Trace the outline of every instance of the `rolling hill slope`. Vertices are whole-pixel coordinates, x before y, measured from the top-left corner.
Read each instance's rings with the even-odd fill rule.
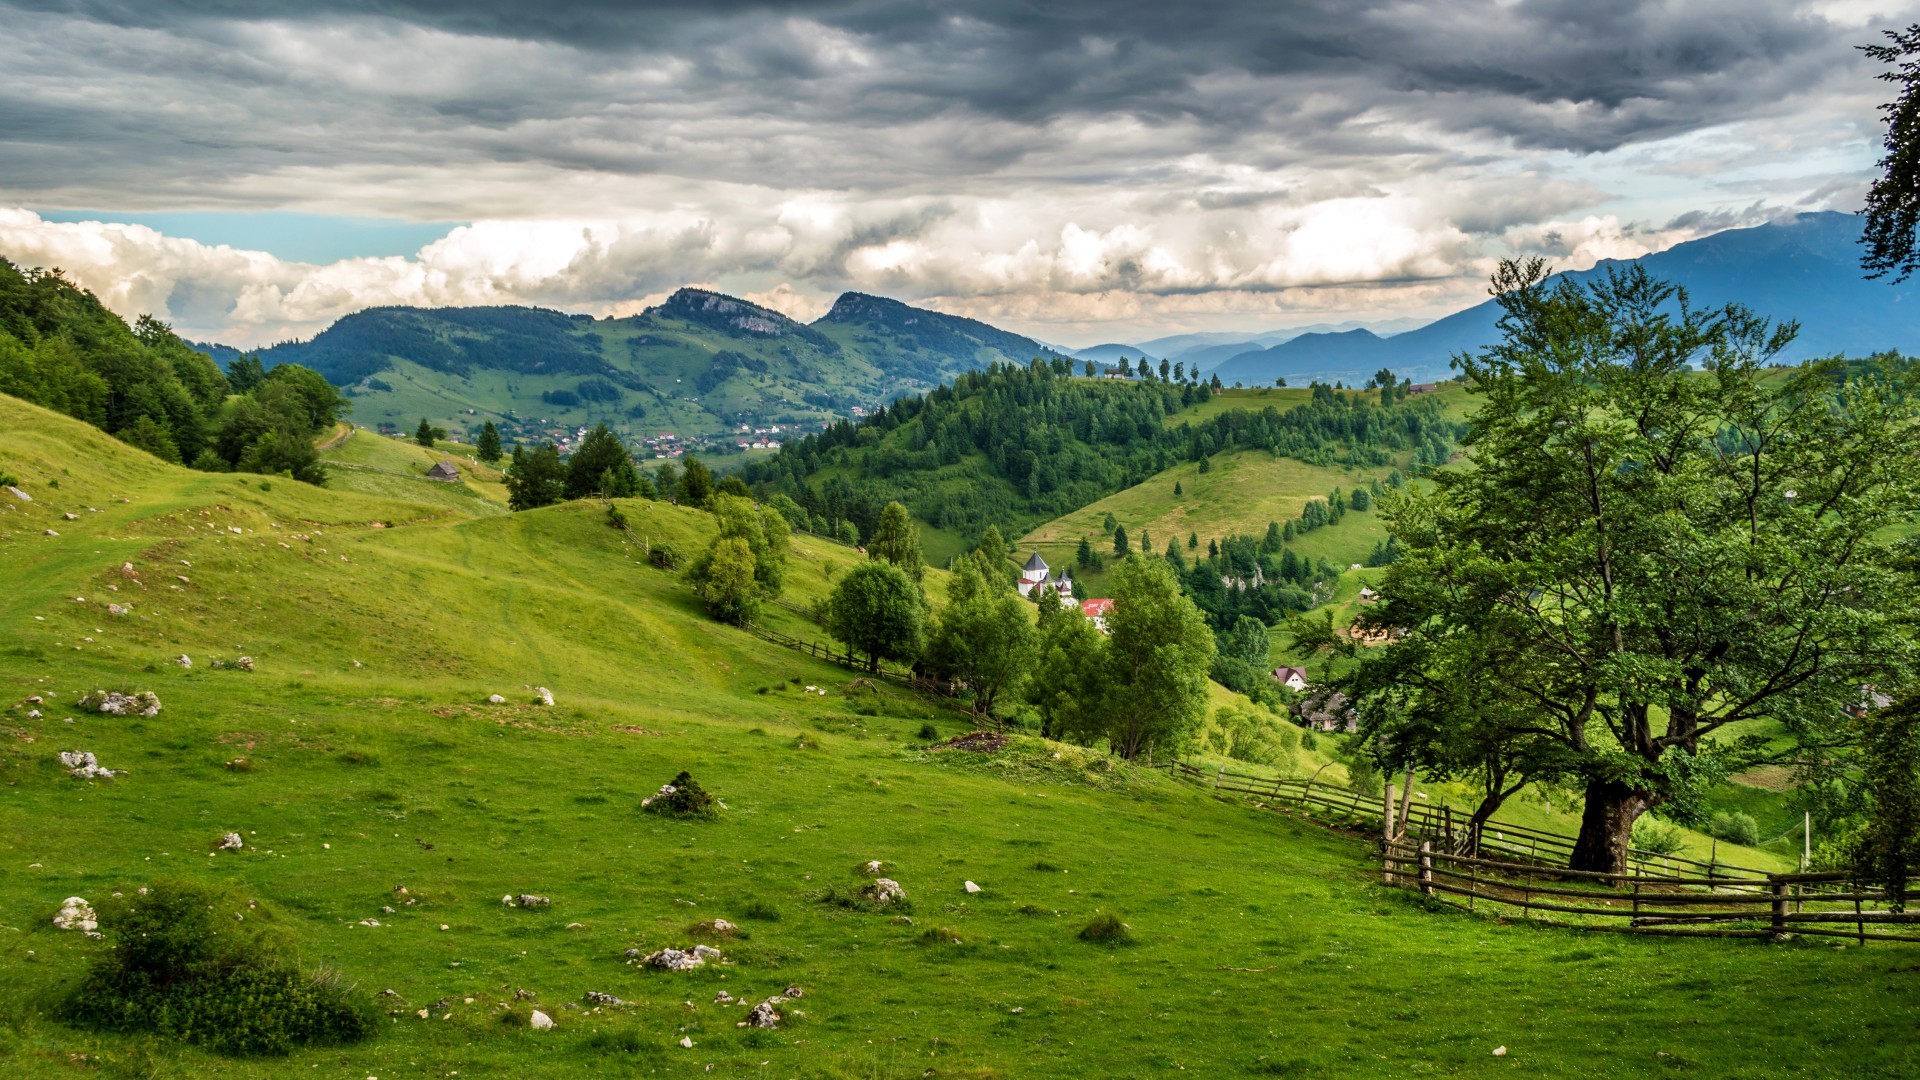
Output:
[[[1920,1063],[1910,1039],[1828,1037],[1832,1031],[1908,1031],[1920,1010],[1879,951],[1572,935],[1427,910],[1407,894],[1383,891],[1369,843],[1216,798],[1074,748],[1020,742],[993,758],[917,749],[964,726],[951,711],[706,619],[677,576],[646,566],[640,544],[694,548],[712,534],[706,515],[661,504],[626,503],[632,534],[608,529],[599,505],[573,504],[513,515],[168,466],[77,422],[0,396],[0,462],[34,498],[0,503],[0,615],[6,700],[0,715],[0,1073],[181,1077],[510,1075],[1055,1076],[1482,1073],[1520,1063],[1549,1075],[1584,1075],[1681,1058],[1705,1074],[1908,1074]],[[61,1026],[48,1013],[103,946],[49,924],[64,896],[101,897],[164,877],[213,883],[254,899],[311,966],[330,965],[380,1003],[381,1033],[371,1041],[266,1059],[227,1059],[139,1035],[102,1035]],[[740,923],[721,964],[682,974],[640,972],[622,954],[691,940],[690,924],[719,917]],[[912,924],[822,902],[867,859],[884,859],[909,894]],[[685,824],[638,813],[639,799],[685,768],[727,802],[719,821]],[[789,578],[796,602],[818,597],[849,549],[799,538]],[[102,686],[155,691],[165,708],[149,720],[76,710],[76,692]],[[716,992],[753,1001],[790,985],[806,994],[780,1029],[750,1030]],[[1118,949],[1079,941],[1075,931],[1100,911],[1122,915],[1138,943]],[[109,782],[72,780],[53,761],[61,749],[86,749],[125,774]],[[557,1019],[550,1032],[500,1022],[532,1002]],[[502,906],[504,892],[551,896],[543,910]],[[207,854],[229,829],[246,838],[243,850]],[[257,661],[252,673],[210,665],[242,652]],[[554,707],[531,704],[533,685],[554,691]],[[775,625],[803,631],[799,616],[776,609]]]

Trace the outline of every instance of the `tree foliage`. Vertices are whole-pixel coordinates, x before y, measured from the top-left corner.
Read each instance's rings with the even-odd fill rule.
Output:
[[[962,559],[949,581],[949,603],[938,617],[927,654],[932,669],[967,684],[976,717],[991,717],[1002,698],[1016,695],[1027,678],[1033,659],[1036,638],[1030,606],[1005,585],[987,581],[980,556],[970,555]]]
[[[924,574],[921,544],[917,527],[905,506],[898,502],[890,502],[884,508],[866,544],[869,559],[883,560],[899,567],[917,582]]]
[[[1215,649],[1214,636],[1196,606],[1183,594],[1171,570],[1157,560],[1135,554],[1117,567],[1112,583],[1113,608],[1106,618],[1109,633],[1102,668],[1102,723],[1112,749],[1128,760],[1155,749],[1171,753],[1184,747],[1205,715],[1207,675]]]
[[[919,586],[903,569],[889,562],[871,560],[857,564],[839,578],[825,605],[825,624],[830,634],[867,659],[869,670],[878,671],[881,659],[890,659],[911,664],[924,653],[928,615],[927,604]]]
[[[617,435],[602,422],[592,429],[568,459],[564,491],[566,499],[576,499],[598,496],[606,498],[631,498],[641,493],[641,479],[632,459]]]
[[[1439,771],[1481,771],[1488,792],[1550,772],[1584,783],[1586,807],[1573,865],[1612,873],[1623,866],[1634,820],[1652,806],[1686,807],[1716,775],[1779,755],[1757,729],[1773,727],[1804,746],[1842,738],[1842,709],[1906,664],[1911,644],[1895,629],[1906,600],[1892,569],[1886,529],[1911,520],[1916,505],[1914,399],[1907,375],[1879,368],[1849,375],[1837,363],[1812,363],[1783,374],[1765,368],[1794,335],[1736,305],[1704,310],[1638,266],[1583,283],[1552,281],[1539,261],[1504,264],[1495,277],[1503,341],[1460,363],[1483,402],[1470,435],[1474,468],[1433,474],[1431,490],[1401,495],[1387,513],[1401,552],[1386,574],[1384,601],[1361,614],[1362,628],[1405,630],[1404,639],[1368,653],[1356,677],[1370,736],[1387,756]]]
[[[1893,282],[1905,281],[1920,264],[1920,144],[1920,23],[1883,32],[1889,43],[1861,47],[1868,57],[1889,66],[1877,77],[1900,88],[1895,99],[1879,108],[1887,126],[1883,141],[1886,154],[1878,164],[1882,171],[1867,193],[1862,241],[1866,249],[1860,261],[1870,278],[1893,274]]]
[[[560,502],[565,496],[567,471],[556,447],[551,443],[545,443],[530,452],[522,445],[516,445],[506,476],[510,509],[517,511],[532,509]]]

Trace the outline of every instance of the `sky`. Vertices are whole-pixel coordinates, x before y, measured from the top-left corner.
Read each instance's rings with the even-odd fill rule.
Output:
[[[810,320],[846,289],[886,295],[1074,347],[1181,333],[1437,317],[1479,301],[1499,258],[1535,254],[1570,269],[1808,210],[1858,210],[1880,154],[1882,84],[1855,47],[1920,18],[1920,1],[1347,0],[1208,3],[666,0],[0,0],[0,255],[24,266],[58,267],[125,317],[154,313],[188,337],[250,347],[312,335],[349,312],[376,305],[530,304],[598,315],[631,315],[687,284],[723,290]]]

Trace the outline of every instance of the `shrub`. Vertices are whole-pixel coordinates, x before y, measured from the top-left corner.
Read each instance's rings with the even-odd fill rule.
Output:
[[[258,929],[266,913],[227,895],[196,885],[161,883],[101,909],[101,931],[112,943],[112,951],[98,962],[59,1009],[63,1020],[101,1030],[146,1031],[199,1044],[221,1053],[237,1055],[282,1055],[302,1046],[353,1042],[370,1036],[377,1028],[372,1004],[328,970],[309,976],[276,955]]]
[[[642,810],[680,818],[709,818],[717,815],[717,803],[713,796],[692,779],[688,772],[683,770],[671,781],[654,794],[642,800]]]
[[[1724,841],[1745,846],[1755,846],[1759,840],[1757,823],[1752,816],[1743,812],[1715,812],[1708,823],[1708,834]]]
[[[959,945],[964,943],[957,931],[947,927],[934,927],[923,931],[919,937],[920,943],[924,945]]]
[[[1110,913],[1101,913],[1094,916],[1081,930],[1078,935],[1081,940],[1100,944],[1115,945],[1131,944],[1133,939],[1129,928],[1117,915]]]
[[[1639,851],[1656,855],[1671,855],[1680,851],[1684,845],[1684,837],[1679,827],[1663,823],[1650,816],[1643,816],[1635,822],[1632,832],[1632,846]]]
[[[379,760],[377,756],[367,751],[358,749],[354,749],[343,752],[340,756],[340,761],[345,764],[370,767],[378,766]]]
[[[939,736],[939,732],[935,725],[930,722],[925,722],[920,728],[918,732],[918,738],[924,741],[933,741],[937,740]]]
[[[1048,873],[1056,873],[1061,872],[1061,868],[1044,860],[1033,862],[1031,869],[1039,872]]]
[[[740,910],[741,918],[767,922],[778,922],[781,918],[781,913],[779,909],[770,903],[756,899],[745,904]]]
[[[617,505],[610,502],[606,506],[606,523],[615,530],[626,531],[629,527],[629,521]]]
[[[655,567],[666,570],[673,570],[680,565],[681,557],[677,550],[670,544],[663,543],[652,546],[648,552],[648,562]]]
[[[649,1049],[636,1029],[626,1028],[615,1031],[593,1031],[583,1042],[584,1048],[595,1053],[608,1056],[617,1055],[638,1055]]]

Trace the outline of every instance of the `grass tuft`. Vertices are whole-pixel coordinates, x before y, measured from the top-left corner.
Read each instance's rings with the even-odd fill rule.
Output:
[[[1078,933],[1079,940],[1113,946],[1132,944],[1134,940],[1129,927],[1114,913],[1101,913],[1094,916]]]

